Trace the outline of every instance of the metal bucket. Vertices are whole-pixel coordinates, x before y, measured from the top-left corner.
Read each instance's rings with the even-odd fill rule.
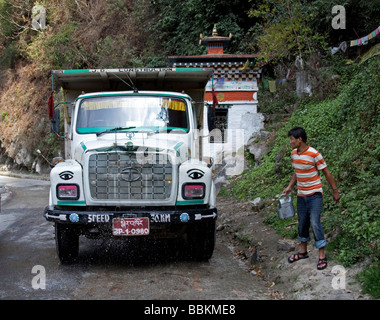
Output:
[[[283,194],[279,197],[279,204],[277,208],[277,211],[279,219],[282,220],[289,219],[295,216],[295,212],[292,201],[290,196],[287,196]]]

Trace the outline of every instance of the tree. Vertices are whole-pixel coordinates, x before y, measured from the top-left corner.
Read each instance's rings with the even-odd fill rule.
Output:
[[[301,1],[291,0],[282,1],[280,0],[265,0],[260,4],[249,11],[249,16],[256,19],[257,23],[263,24],[263,32],[258,36],[257,43],[259,53],[265,61],[275,61],[286,58],[292,58],[295,56],[302,58],[304,54],[309,54],[318,49],[325,46],[324,36],[316,32],[309,26],[309,21],[316,15],[311,11],[312,6]]]
[[[227,36],[232,32],[232,40],[226,52],[241,53],[246,53],[248,42],[244,40],[245,36],[251,25],[247,12],[251,8],[251,4],[246,0],[185,0],[181,1],[173,0],[154,0],[154,8],[157,18],[154,28],[158,39],[164,44],[164,48],[168,55],[193,55],[206,53],[206,48],[199,45],[199,38],[200,34],[211,36],[213,25],[216,24],[219,35],[223,35]]]

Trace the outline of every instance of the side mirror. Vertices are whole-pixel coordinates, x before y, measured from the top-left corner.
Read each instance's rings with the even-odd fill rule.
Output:
[[[56,108],[54,112],[53,116],[51,120],[51,133],[57,134],[59,137],[59,133],[60,115],[60,109],[58,108]]]

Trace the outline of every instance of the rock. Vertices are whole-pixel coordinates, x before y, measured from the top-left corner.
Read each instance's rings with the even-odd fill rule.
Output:
[[[296,247],[293,241],[289,240],[279,239],[277,245],[277,250],[280,251],[285,251],[287,252],[294,251]]]
[[[258,206],[260,204],[261,200],[261,199],[262,198],[258,197],[256,198],[252,201],[251,202],[253,206]]]
[[[266,131],[260,131],[260,132],[253,134],[248,140],[246,144],[246,150],[247,150],[253,155],[256,162],[257,163],[259,163],[262,159],[269,151],[268,145],[267,141],[270,135],[270,132]]]
[[[216,228],[216,231],[221,231],[226,227],[222,224],[220,225]]]
[[[261,202],[261,198],[259,197],[255,198],[252,202],[251,200],[252,207],[252,210],[257,211],[259,210]]]
[[[259,258],[258,251],[259,250],[255,249],[251,257],[250,261],[251,265],[255,265],[258,261],[259,263]]]
[[[258,162],[268,153],[269,149],[266,143],[267,142],[262,141],[251,145],[247,146],[248,151],[253,155],[256,162]]]
[[[31,169],[35,171],[37,173],[42,175],[43,174],[49,174],[51,170],[50,166],[45,161],[40,158],[36,158],[33,163]]]
[[[31,155],[26,147],[21,147],[18,151],[15,158],[15,162],[19,165],[27,166],[31,161]]]

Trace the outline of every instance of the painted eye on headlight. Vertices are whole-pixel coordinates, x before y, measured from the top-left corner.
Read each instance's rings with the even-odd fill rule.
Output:
[[[62,172],[59,174],[60,178],[64,180],[68,180],[72,179],[74,175],[73,172],[69,171],[66,171]]]
[[[204,175],[204,171],[203,171],[199,169],[191,169],[187,171],[188,176],[192,179],[194,180],[202,178]]]

